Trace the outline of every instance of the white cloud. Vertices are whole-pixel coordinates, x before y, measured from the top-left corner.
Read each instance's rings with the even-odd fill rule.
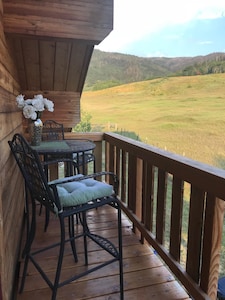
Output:
[[[169,25],[181,24],[196,19],[218,18],[224,15],[225,9],[225,0],[191,0],[187,1],[181,0],[172,0],[168,1],[164,0],[153,1],[147,0],[114,0],[114,29],[110,34],[97,48],[104,51],[108,51],[123,52],[126,48],[126,46],[136,41],[140,40],[146,36],[156,32]]]

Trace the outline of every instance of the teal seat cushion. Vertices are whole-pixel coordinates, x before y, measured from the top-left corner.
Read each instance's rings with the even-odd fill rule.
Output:
[[[66,207],[78,205],[86,203],[92,200],[108,196],[110,196],[114,193],[113,186],[109,185],[109,184],[92,179],[86,179],[78,181],[68,182],[64,181],[82,177],[83,175],[79,174],[74,176],[68,177],[61,179],[59,179],[49,182],[49,185],[53,184],[57,184],[57,191],[59,196],[60,202],[63,207]]]

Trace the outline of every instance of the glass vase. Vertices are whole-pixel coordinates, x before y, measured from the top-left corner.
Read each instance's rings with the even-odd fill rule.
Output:
[[[33,146],[39,146],[42,140],[42,126],[35,126],[35,122],[31,122],[29,126],[30,139],[32,147]]]

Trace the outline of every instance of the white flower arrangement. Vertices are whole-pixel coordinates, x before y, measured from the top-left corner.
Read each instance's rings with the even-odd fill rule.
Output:
[[[39,95],[35,95],[33,99],[30,99],[24,100],[24,95],[21,94],[16,97],[16,101],[19,108],[23,109],[23,114],[25,118],[35,120],[35,126],[41,126],[43,125],[41,120],[40,119],[41,113],[46,109],[51,112],[55,111],[54,110],[54,103],[46,98],[42,97],[44,96],[40,94]]]

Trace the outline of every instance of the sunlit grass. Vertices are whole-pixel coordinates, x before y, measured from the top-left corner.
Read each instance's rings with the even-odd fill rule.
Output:
[[[83,110],[91,114],[93,124],[102,124],[105,131],[111,131],[113,127],[122,130],[133,131],[140,137],[142,141],[157,147],[198,160],[212,165],[222,167],[221,163],[225,154],[225,141],[224,137],[225,127],[225,73],[201,76],[161,78],[148,81],[135,83],[93,92],[83,92],[81,103]]]

